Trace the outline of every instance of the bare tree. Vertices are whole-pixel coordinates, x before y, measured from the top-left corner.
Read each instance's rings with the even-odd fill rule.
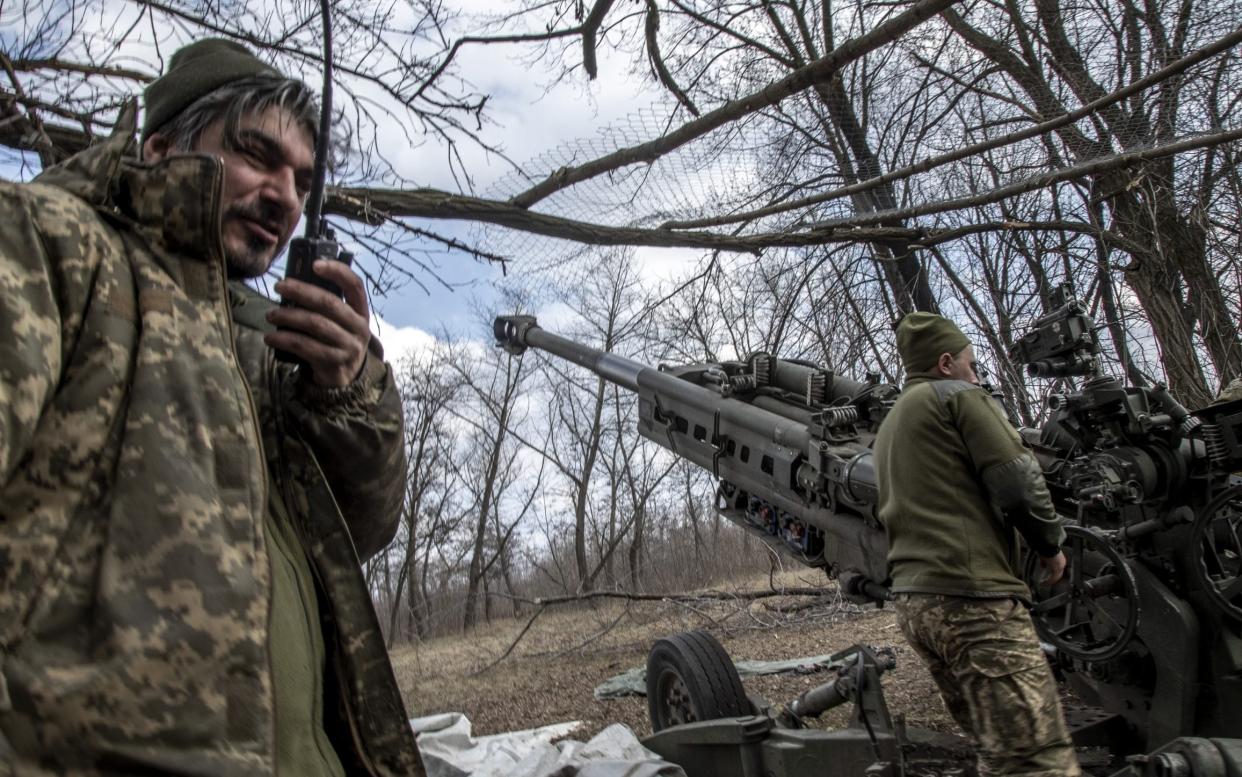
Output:
[[[1237,308],[1228,303],[1207,257],[1206,224],[1201,214],[1214,178],[1177,164],[1175,157],[1161,157],[1120,169],[1105,170],[1087,177],[1090,202],[1102,205],[1093,215],[1122,237],[1131,258],[1124,275],[1148,315],[1171,387],[1191,403],[1202,404],[1212,396],[1194,346],[1200,336],[1218,375],[1242,374],[1242,347],[1238,343]],[[1204,23],[1226,11],[1226,7],[1207,2],[1141,8],[1131,2],[1101,6],[1064,6],[1057,0],[1040,0],[1029,7],[1009,2],[1001,13],[977,7],[969,15],[952,8],[944,14],[949,26],[971,47],[985,56],[995,74],[976,77],[970,89],[977,93],[1004,94],[1027,101],[1027,113],[1037,122],[1066,113],[1072,102],[1089,103],[1184,56],[1194,39],[1213,34]],[[1087,129],[1071,124],[1057,129],[1054,153],[1082,162],[1161,143],[1202,124],[1187,92],[1206,74],[1194,71],[1171,76],[1149,91],[1102,108]]]
[[[574,557],[579,590],[592,590],[598,570],[591,562],[588,552],[588,519],[595,472],[612,425],[605,415],[611,393],[604,379],[587,375],[552,360],[543,362],[546,380],[550,388],[549,407],[555,423],[547,439],[546,454],[548,460],[568,483],[572,508]],[[641,306],[637,296],[638,281],[631,256],[624,254],[602,254],[591,257],[568,278],[564,291],[581,324],[581,338],[606,352],[612,352],[631,335],[635,321],[632,317]]]
[[[403,377],[399,383],[404,411],[407,470],[405,499],[402,514],[403,534],[398,538],[403,547],[390,549],[386,557],[396,550],[401,560],[392,600],[393,604],[389,619],[388,639],[390,647],[398,634],[397,624],[404,595],[408,601],[409,636],[426,634],[425,570],[419,571],[420,550],[428,541],[424,534],[428,513],[441,516],[446,500],[436,498],[438,489],[442,498],[447,479],[451,477],[451,433],[447,428],[448,412],[460,389],[460,380],[447,368],[443,354],[433,351],[420,358],[412,358],[400,367]]]
[[[463,629],[468,629],[476,623],[479,594],[488,565],[486,540],[500,496],[512,480],[514,444],[510,444],[510,427],[517,422],[514,417],[519,391],[525,375],[522,360],[494,349],[487,352],[481,364],[477,358],[459,350],[452,362],[452,367],[477,404],[478,418],[469,419],[473,432],[466,464],[471,469],[467,480],[474,492],[470,510],[473,515],[465,603],[462,623]]]

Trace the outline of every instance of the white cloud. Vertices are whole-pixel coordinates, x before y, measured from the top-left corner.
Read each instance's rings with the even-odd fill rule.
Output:
[[[495,148],[537,178],[553,172],[534,160],[564,142],[581,142],[588,155],[599,152],[588,143],[615,120],[651,105],[659,93],[645,79],[632,75],[627,55],[618,53],[610,46],[600,46],[598,78],[590,81],[580,67],[558,81],[554,53],[534,62],[542,44],[511,43],[507,44],[468,44],[459,49],[453,68],[479,93],[488,95],[483,127],[470,127],[484,143]],[[381,146],[399,171],[428,187],[457,190],[445,145],[429,135],[426,142],[411,144],[395,121],[381,129]],[[493,183],[513,172],[512,164],[474,143],[465,140],[456,146],[459,161],[473,178],[477,194],[493,194]],[[541,21],[533,14],[502,30],[506,34],[535,31],[538,26],[523,30],[520,25]],[[580,60],[582,48],[571,45],[565,55],[572,63]],[[451,5],[470,11],[476,3],[460,0]],[[406,128],[419,140],[422,127]],[[473,29],[470,34],[497,34],[496,30],[484,31]],[[371,87],[361,84],[359,92],[368,93]]]
[[[578,314],[564,302],[556,301],[542,308],[535,314],[540,327],[550,332],[559,333],[564,331],[580,318]]]
[[[430,364],[445,357],[451,342],[418,326],[397,326],[376,314],[374,332],[383,345],[385,360],[394,366],[409,361],[424,364]],[[490,338],[486,341],[476,338],[463,339],[452,337],[451,346],[453,350],[476,360],[483,360],[491,349],[495,347]]]
[[[676,248],[640,247],[635,250],[635,257],[639,275],[646,285],[657,285],[681,281],[701,262],[704,254],[703,250],[694,248]]]
[[[377,335],[384,348],[385,360],[395,365],[409,359],[418,360],[426,357],[435,347],[438,341],[434,335],[420,328],[413,326],[394,326],[381,317],[376,317]]]

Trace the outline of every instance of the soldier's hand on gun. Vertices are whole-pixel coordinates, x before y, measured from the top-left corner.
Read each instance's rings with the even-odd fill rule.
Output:
[[[1050,587],[1060,582],[1064,574],[1067,564],[1066,558],[1063,552],[1059,552],[1054,557],[1040,557],[1039,562],[1044,571],[1044,573],[1039,581],[1040,586]]]
[[[267,313],[267,321],[287,330],[267,333],[263,340],[269,347],[288,351],[304,360],[315,384],[327,387],[342,387],[350,384],[361,372],[370,338],[368,302],[362,280],[349,266],[341,262],[320,259],[316,261],[313,268],[316,274],[337,284],[344,294],[344,300],[311,284],[287,278],[276,283],[274,289],[286,300],[296,304],[275,308]]]

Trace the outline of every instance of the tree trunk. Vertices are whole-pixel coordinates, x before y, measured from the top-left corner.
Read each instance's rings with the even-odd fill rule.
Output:
[[[390,602],[389,623],[386,646],[391,650],[396,642],[399,624],[399,616],[402,612],[401,599],[409,571],[409,554],[407,553],[406,560],[399,569],[393,598]]]
[[[411,601],[411,620],[418,636],[423,639],[429,634],[431,621],[433,615],[428,581],[430,568],[430,562],[431,543],[427,543],[420,568],[419,584],[417,589],[418,597],[416,601]]]
[[[494,495],[495,481],[499,471],[500,461],[507,428],[509,408],[509,396],[506,396],[499,423],[489,456],[487,467],[484,474],[485,485],[475,528],[468,579],[468,584],[462,630],[466,631],[475,624],[477,602],[479,590],[485,570],[483,569],[486,533],[489,516],[492,510],[492,502]]]
[[[909,243],[902,241],[880,241],[871,244],[878,264],[902,313],[918,311],[939,312],[938,304],[929,284],[927,274]],[[838,72],[825,84],[816,85],[816,91],[849,149],[849,158],[838,158],[844,173],[858,181],[865,180],[881,175],[883,171],[878,157],[872,149]],[[891,182],[851,196],[856,212],[863,214],[894,210],[897,206],[897,199]],[[904,226],[899,220],[885,221],[883,226]],[[843,157],[838,143],[831,146]]]
[[[1125,270],[1126,278],[1151,322],[1153,334],[1158,344],[1171,393],[1181,402],[1190,407],[1201,407],[1212,400],[1195,353],[1194,344],[1178,289],[1180,278],[1167,266],[1157,261],[1140,259]]]
[[[588,561],[586,543],[586,516],[589,499],[589,490],[591,478],[598,454],[602,435],[602,416],[605,403],[606,382],[598,378],[592,427],[589,436],[575,501],[575,517],[574,550],[579,582],[579,591],[584,592],[590,591],[593,585]]]
[[[641,592],[643,583],[643,576],[642,561],[644,553],[643,545],[645,533],[645,507],[640,505],[636,510],[633,529],[633,539],[628,548],[628,556],[630,587],[630,592],[635,593]]]
[[[617,520],[618,512],[617,505],[619,480],[618,476],[614,473],[610,489],[608,529],[606,546],[611,549],[618,543],[617,531]],[[605,585],[610,589],[615,589],[617,581],[615,570],[615,553],[608,551],[604,563]]]
[[[517,616],[521,614],[521,603],[518,598],[517,592],[512,577],[512,557],[511,544],[507,541],[501,554],[500,561],[501,571],[507,594],[510,598],[513,616]]]

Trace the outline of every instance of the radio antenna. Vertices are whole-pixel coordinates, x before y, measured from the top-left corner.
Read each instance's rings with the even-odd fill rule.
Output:
[[[313,179],[305,214],[306,223],[305,234],[309,240],[322,236],[321,223],[321,214],[324,195],[328,152],[331,134],[332,54],[332,41],[330,11],[330,0],[320,0],[321,9],[323,42],[323,85],[321,95],[321,115],[319,125],[319,134],[313,171]]]

